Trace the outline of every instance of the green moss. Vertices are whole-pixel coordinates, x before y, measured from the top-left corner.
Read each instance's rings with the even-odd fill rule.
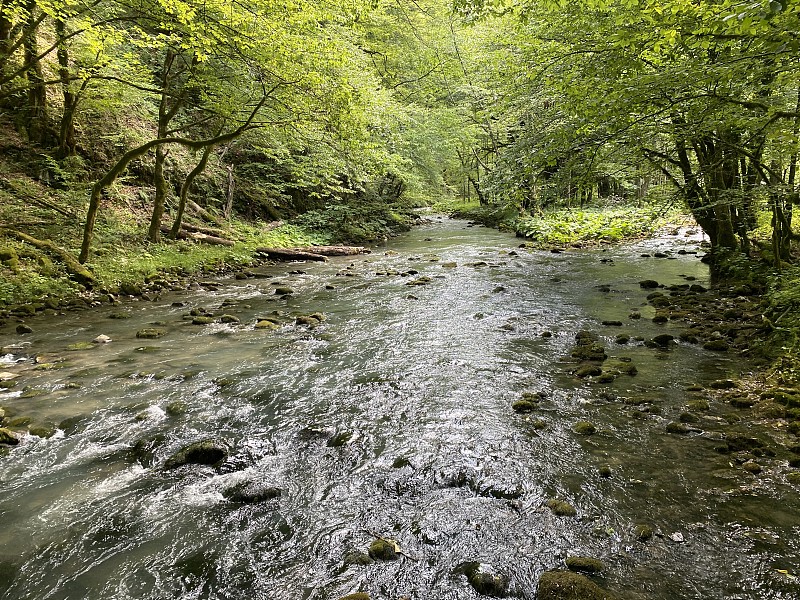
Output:
[[[140,330],[136,333],[136,337],[142,339],[156,339],[162,337],[166,334],[166,330],[155,328],[145,328]]]
[[[644,542],[648,541],[653,537],[654,533],[653,528],[648,524],[644,523],[640,523],[635,525],[633,531],[634,535],[639,541]]]
[[[399,547],[395,541],[382,538],[378,538],[371,543],[369,549],[369,557],[375,560],[385,560],[383,561],[396,560],[399,556],[398,552]]]
[[[546,502],[546,506],[557,516],[577,516],[577,510],[569,503],[565,501],[557,499],[551,499]]]
[[[604,568],[603,562],[594,558],[582,556],[569,556],[566,560],[566,565],[571,571],[575,571],[593,574],[601,572]]]
[[[569,571],[549,571],[542,574],[537,586],[537,600],[614,600],[615,596],[600,587],[585,576]]]
[[[593,423],[586,421],[580,421],[573,426],[573,431],[580,435],[592,435],[597,431],[596,427]]]
[[[97,345],[90,342],[77,342],[67,346],[67,349],[71,351],[83,351],[92,349],[97,347]]]

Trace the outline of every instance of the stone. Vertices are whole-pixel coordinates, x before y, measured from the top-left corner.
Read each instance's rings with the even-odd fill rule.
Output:
[[[258,330],[275,330],[281,328],[278,324],[270,320],[260,320],[255,324],[254,328]]]
[[[502,575],[495,573],[491,566],[474,562],[469,562],[459,567],[465,574],[470,585],[480,595],[499,598],[507,596],[508,578]]]
[[[737,385],[734,381],[729,379],[723,380],[716,380],[711,382],[708,387],[712,389],[721,390],[732,389],[737,387]]]
[[[33,332],[33,329],[29,326],[25,324],[19,324],[16,328],[16,333],[21,334],[29,334]]]
[[[569,556],[566,560],[566,566],[572,571],[582,572],[592,574],[601,572],[604,568],[603,562],[594,558],[582,556]]]
[[[226,447],[219,442],[210,439],[206,439],[186,445],[165,461],[164,468],[170,469],[189,464],[196,464],[212,466],[216,466],[225,460],[228,455],[228,451]]]
[[[519,413],[529,413],[533,411],[537,408],[537,404],[534,403],[528,400],[523,399],[517,401],[512,404],[512,411]]]
[[[197,316],[192,319],[191,323],[194,325],[206,325],[214,323],[215,319],[209,316]]]
[[[328,440],[327,445],[329,447],[341,447],[349,443],[353,436],[352,432],[347,431],[343,431],[335,434]]]
[[[663,348],[668,347],[670,343],[675,339],[673,335],[667,334],[660,334],[654,337],[650,340],[659,347]]]
[[[166,330],[155,328],[145,328],[140,330],[136,333],[136,337],[142,339],[156,339],[162,337],[166,334]]]
[[[357,593],[349,594],[338,599],[340,600],[370,600],[370,596],[366,593],[359,592]]]
[[[246,504],[252,504],[264,502],[278,498],[282,495],[282,489],[259,482],[248,481],[243,483],[236,485],[223,491],[223,496],[233,503]]]
[[[294,290],[292,288],[283,286],[279,286],[275,288],[275,295],[282,295],[280,296],[294,294]]]
[[[67,346],[67,350],[72,351],[81,351],[93,349],[97,346],[92,342],[76,342]]]
[[[602,374],[602,369],[600,366],[592,364],[586,364],[580,366],[574,373],[575,377],[583,378],[593,376],[598,376]]]
[[[580,435],[593,435],[596,431],[596,427],[593,423],[586,421],[578,421],[573,427],[574,432]]]
[[[369,557],[375,560],[382,560],[387,561],[399,559],[399,545],[394,540],[382,538],[378,538],[371,543],[368,551]]]
[[[112,338],[106,335],[102,334],[100,334],[92,340],[92,343],[97,344],[104,344],[112,342]]]
[[[182,400],[176,400],[166,405],[165,411],[168,415],[175,416],[183,414],[187,411],[188,407],[187,403]]]
[[[234,315],[224,314],[219,317],[219,322],[223,323],[232,324],[240,323],[240,319]]]
[[[602,321],[602,326],[620,327],[623,325],[622,321],[614,320],[606,320]]]
[[[571,571],[548,571],[542,574],[537,585],[537,600],[615,600],[616,596],[601,588],[595,583],[585,576]]]
[[[746,471],[752,474],[756,475],[762,472],[762,466],[753,460],[749,460],[742,464],[742,468]]]
[[[639,541],[644,542],[649,541],[653,537],[654,533],[653,528],[648,524],[644,523],[640,523],[635,525],[633,531],[634,535]]]
[[[346,566],[366,566],[374,563],[374,560],[365,552],[358,550],[351,550],[344,555],[343,562]]]
[[[668,433],[684,435],[688,434],[691,430],[682,423],[678,422],[671,422],[666,426],[666,430]]]
[[[730,346],[725,340],[721,339],[717,339],[706,342],[702,345],[705,350],[714,351],[725,352],[729,350]]]
[[[577,516],[577,510],[568,502],[556,499],[551,499],[546,502],[546,506],[557,516]]]
[[[659,283],[657,281],[653,280],[644,280],[639,282],[640,287],[643,289],[654,289],[659,287]]]
[[[15,445],[19,444],[19,440],[14,432],[6,428],[0,428],[0,444],[9,445]]]
[[[601,477],[606,478],[610,478],[612,475],[612,471],[611,467],[607,465],[603,465],[598,468],[598,473]]]
[[[52,437],[56,432],[56,428],[55,424],[47,422],[31,424],[28,429],[30,434],[44,439]]]

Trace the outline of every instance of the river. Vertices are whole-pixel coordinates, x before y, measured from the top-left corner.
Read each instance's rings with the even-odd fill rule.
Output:
[[[457,600],[479,598],[457,567],[474,560],[508,579],[508,595],[532,600],[539,576],[572,555],[598,557],[606,567],[595,580],[624,599],[755,599],[800,597],[795,568],[800,564],[800,501],[777,461],[755,477],[714,449],[737,409],[712,401],[689,435],[673,435],[664,430],[701,394],[685,389],[738,374],[749,367],[732,354],[710,352],[681,342],[667,350],[613,341],[622,333],[645,338],[680,330],[677,324],[656,325],[639,280],[708,285],[708,271],[696,254],[698,239],[677,235],[615,248],[551,252],[518,250],[513,236],[445,219],[435,220],[366,255],[319,263],[261,268],[256,279],[222,281],[220,287],[165,294],[159,299],[29,320],[33,334],[17,335],[9,325],[0,332],[0,370],[18,373],[20,385],[0,392],[0,404],[36,423],[62,424],[53,437],[27,436],[0,461],[0,596],[17,599],[220,599],[333,600],[358,590],[374,599]],[[603,385],[576,378],[570,354],[579,330],[597,332],[612,361],[635,365],[637,372]],[[187,443],[213,438],[229,450],[222,465],[164,468],[165,461]],[[398,560],[351,564],[378,537],[395,539],[402,553]],[[223,493],[248,481],[280,491],[276,497],[253,503],[231,502]],[[184,315],[199,307],[237,317],[240,322],[193,325]],[[520,415],[510,408],[526,392],[542,398],[534,412]],[[556,516],[545,504],[554,497],[575,506],[576,516]],[[327,318],[317,326],[297,325],[294,317],[319,312]],[[572,428],[580,420],[596,424],[595,435],[577,435]],[[165,335],[152,340],[135,337],[142,328],[161,328]],[[637,524],[651,525],[656,535],[644,542],[637,538]],[[253,328],[264,315],[281,322],[276,330]],[[69,351],[103,333],[114,341]],[[294,294],[275,294],[276,287],[290,287]],[[656,251],[669,251],[670,258],[652,258]]]

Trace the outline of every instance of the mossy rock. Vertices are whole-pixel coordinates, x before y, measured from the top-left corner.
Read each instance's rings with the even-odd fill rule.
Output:
[[[679,421],[682,423],[695,423],[699,422],[700,418],[696,415],[690,412],[684,412],[679,415]]]
[[[582,572],[592,574],[598,573],[604,570],[604,565],[602,561],[594,558],[582,556],[570,556],[566,558],[566,566],[572,571]]]
[[[18,260],[19,256],[15,249],[11,247],[6,246],[4,247],[0,247],[0,261],[4,262],[14,260]]]
[[[788,428],[787,428],[789,432],[797,436],[800,436],[800,421],[794,421],[790,423],[789,422]]]
[[[300,315],[295,320],[295,324],[298,325],[313,327],[317,326],[321,322],[313,316],[307,315]]]
[[[615,337],[615,343],[622,345],[628,344],[630,342],[631,336],[627,334],[620,334]]]
[[[366,593],[359,592],[357,593],[349,594],[338,599],[340,600],[370,600],[370,596]]]
[[[380,538],[373,541],[370,545],[368,553],[371,558],[375,560],[380,560],[387,561],[399,559],[399,545],[393,540],[382,538]]]
[[[702,345],[705,350],[713,351],[726,352],[730,349],[728,342],[722,339],[715,339],[707,342]]]
[[[19,440],[14,432],[6,428],[0,428],[0,444],[11,445],[15,445],[19,444]]]
[[[28,399],[38,397],[46,394],[46,391],[38,388],[34,388],[26,387],[20,396],[20,398],[24,399]]]
[[[165,411],[168,415],[175,416],[183,414],[188,410],[188,406],[186,402],[182,400],[177,400],[170,403],[166,406]]]
[[[145,328],[140,330],[136,332],[136,337],[140,339],[155,339],[160,338],[166,335],[166,331],[162,329],[156,328]]]
[[[255,324],[254,328],[257,330],[275,330],[281,328],[278,324],[272,321],[268,320],[260,320]]]
[[[639,541],[644,542],[649,541],[653,537],[654,533],[653,527],[651,525],[644,523],[640,523],[635,525],[633,531],[634,535]]]
[[[712,389],[721,390],[733,389],[737,387],[737,385],[735,381],[728,379],[723,380],[716,380],[711,382],[708,387]]]
[[[131,313],[122,311],[116,311],[109,314],[107,318],[117,320],[122,320],[131,318]]]
[[[236,324],[241,322],[238,316],[228,314],[224,314],[219,317],[219,322],[229,324]]]
[[[244,504],[254,504],[264,502],[278,498],[282,496],[282,489],[259,482],[248,481],[229,488],[223,492],[223,496],[233,503]]]
[[[358,550],[353,550],[344,554],[343,563],[347,566],[366,566],[374,563],[374,560],[365,552]]]
[[[567,516],[571,517],[577,515],[577,509],[569,503],[565,501],[556,499],[551,499],[546,502],[546,506],[557,516]]]
[[[294,294],[294,290],[292,288],[284,286],[280,286],[275,288],[275,295],[290,295]]]
[[[710,408],[708,401],[704,399],[698,399],[687,402],[687,408],[692,411],[708,411]]]
[[[597,432],[596,426],[593,423],[586,421],[578,421],[573,427],[574,432],[580,435],[591,435]]]
[[[42,423],[37,423],[30,425],[28,429],[30,434],[44,439],[52,437],[56,432],[56,428],[55,424],[47,422]]]
[[[685,435],[689,433],[690,429],[680,422],[674,422],[674,421],[667,424],[666,429],[667,432],[673,434]]]
[[[582,378],[594,376],[598,376],[602,374],[602,369],[599,365],[589,364],[580,366],[573,374],[577,377]]]
[[[764,468],[755,461],[749,460],[742,464],[742,468],[746,471],[754,475],[760,474]]]
[[[549,571],[542,574],[537,585],[537,600],[616,600],[616,596],[601,588],[595,583],[585,576],[571,571]]]
[[[598,473],[601,477],[606,478],[610,478],[612,475],[612,470],[610,466],[606,465],[603,465],[598,468]]]
[[[77,342],[67,346],[67,350],[72,351],[84,351],[94,349],[98,345],[91,342]]]
[[[792,484],[800,486],[800,471],[793,471],[795,472],[790,472],[787,476],[787,481]]]
[[[512,405],[512,411],[523,414],[532,412],[538,408],[538,404],[532,402],[528,400],[517,400]]]
[[[674,340],[674,336],[667,334],[659,334],[661,335],[654,336],[651,341],[654,344],[659,347],[665,348],[669,346]]]
[[[185,446],[166,460],[164,464],[164,469],[170,469],[189,464],[197,464],[215,466],[224,461],[228,455],[228,451],[226,447],[217,441],[208,439],[192,443]]]
[[[206,325],[211,324],[215,322],[215,318],[208,316],[197,316],[192,319],[191,323],[194,325]]]
[[[639,286],[643,289],[655,289],[659,287],[659,283],[657,281],[653,280],[644,280],[639,282]]]

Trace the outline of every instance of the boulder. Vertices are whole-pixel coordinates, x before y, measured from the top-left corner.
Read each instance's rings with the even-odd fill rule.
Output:
[[[399,558],[399,545],[393,540],[382,538],[378,538],[371,543],[368,551],[369,557],[375,560],[385,560],[383,561],[395,560]]]
[[[601,572],[604,568],[603,562],[594,558],[582,556],[570,556],[566,558],[566,566],[572,571],[582,572],[592,574]]]
[[[542,574],[537,585],[537,600],[615,600],[615,596],[600,587],[588,578],[583,575],[569,571],[549,571]]]
[[[243,504],[254,504],[278,498],[282,495],[282,489],[260,482],[248,481],[229,488],[223,492],[223,496],[232,502]]]
[[[136,337],[142,339],[154,339],[162,337],[166,334],[166,330],[155,328],[145,328],[140,330],[136,333]]]
[[[0,444],[9,445],[15,445],[19,444],[19,439],[17,438],[15,433],[8,429],[4,428],[0,428]]]
[[[546,502],[546,506],[557,516],[575,516],[577,513],[576,509],[569,503],[565,501],[556,499],[551,499]]]
[[[189,464],[197,464],[215,466],[224,461],[228,455],[228,451],[226,447],[216,440],[207,439],[192,443],[185,446],[165,461],[164,468],[169,469],[175,468]]]

